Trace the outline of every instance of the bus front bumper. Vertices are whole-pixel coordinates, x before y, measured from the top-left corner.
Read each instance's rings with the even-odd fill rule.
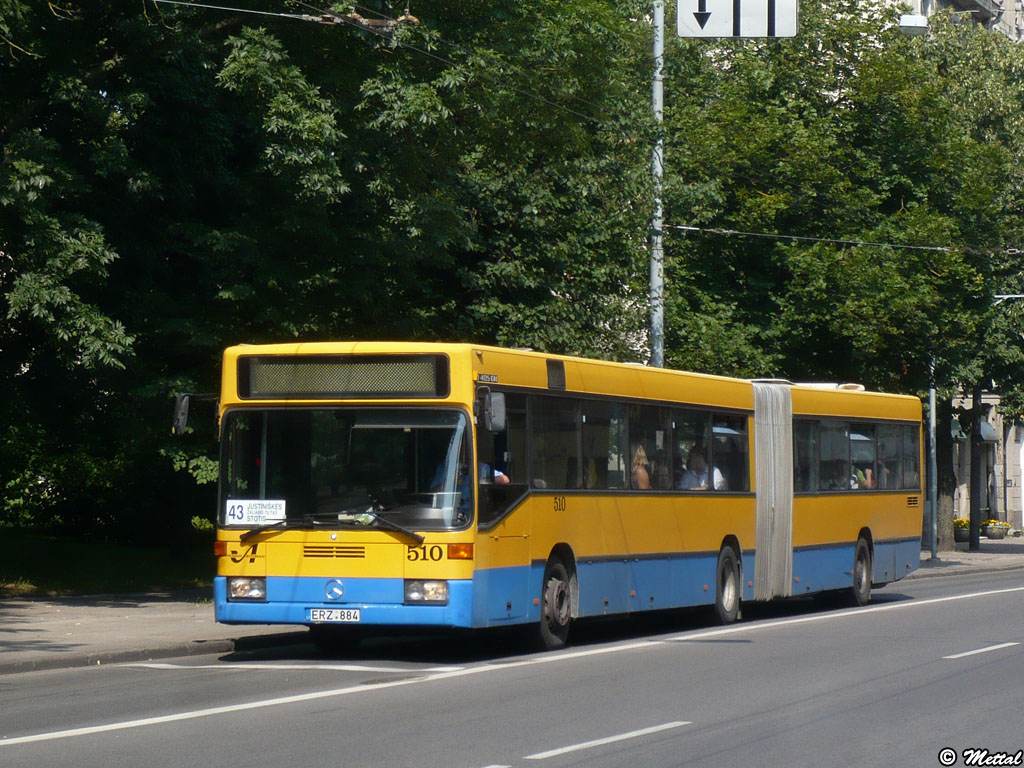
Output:
[[[338,624],[389,626],[472,627],[472,580],[449,580],[447,604],[404,603],[404,579],[325,579],[321,577],[266,577],[266,600],[228,600],[227,576],[217,576],[214,580],[215,617],[218,622],[229,624],[316,624],[325,611],[344,616],[346,620]],[[326,597],[329,590],[333,594],[342,593],[333,599]]]

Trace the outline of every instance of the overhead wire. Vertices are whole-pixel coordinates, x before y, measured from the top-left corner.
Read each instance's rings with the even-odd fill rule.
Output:
[[[488,51],[482,52],[478,49],[471,49],[451,40],[438,36],[437,40],[452,48],[456,49],[471,55],[486,55],[501,65],[524,75],[528,73],[523,68],[511,63],[506,59],[501,57],[495,53]],[[573,101],[574,101],[596,110],[602,110],[601,105],[563,90],[559,93]],[[381,12],[367,7],[354,4],[354,8],[378,15],[385,19],[392,18]],[[316,7],[301,0],[296,0],[300,4],[312,8]],[[594,121],[596,118],[590,117]]]
[[[297,0],[298,4],[317,11],[318,15],[263,11],[180,0],[151,0],[155,3],[169,4],[281,18],[326,24],[342,24],[365,31],[387,40],[399,47],[408,49],[452,67],[459,67],[457,62],[445,56],[401,40],[396,40],[388,30],[378,29],[360,23],[356,19],[328,10],[323,10],[301,0]],[[602,125],[605,121],[597,117],[566,106],[539,94],[510,84],[505,83],[513,92],[597,125]],[[378,15],[383,19],[397,24],[399,20],[363,6],[356,5],[352,6]],[[624,139],[634,138],[621,133]],[[597,106],[592,103],[583,101],[588,105]],[[453,46],[458,45],[441,40]]]
[[[604,121],[596,117],[565,106],[534,92],[511,85],[506,82],[505,85],[514,92],[525,97],[538,101],[554,108],[598,125]],[[395,40],[396,45],[422,54],[452,67],[460,66],[454,60],[404,41]],[[394,22],[399,21],[379,11],[355,4],[354,8],[378,15],[383,19]],[[439,41],[468,53],[479,55],[480,52],[468,49],[439,37]],[[317,7],[300,0],[295,0],[301,5],[313,9]],[[575,98],[570,95],[570,98],[581,101],[589,106],[599,107],[598,105]]]
[[[825,243],[849,247],[877,247],[894,249],[939,252],[959,252],[975,254],[994,254],[1019,255],[1024,251],[1016,248],[994,249],[977,249],[955,246],[928,246],[787,234],[745,231],[716,227],[662,224],[664,230],[687,231],[729,236],[740,236],[789,241]],[[283,18],[329,24],[344,24],[376,35],[397,45],[453,67],[460,66],[453,59],[404,41],[398,40],[388,31],[363,24],[345,15],[322,9],[303,0],[294,0],[297,4],[316,11],[318,15],[262,11],[179,0],[154,0],[152,2]],[[514,92],[593,123],[600,124],[604,121],[592,115],[572,109],[533,92],[505,83]],[[351,7],[376,15],[396,26],[401,20],[362,5],[355,4]],[[457,43],[438,37],[438,41],[469,54],[479,55],[479,51],[466,48]],[[571,94],[563,94],[571,99],[596,108],[600,106]],[[499,58],[501,64],[522,74],[523,70]],[[621,134],[625,139],[633,137]]]
[[[852,247],[877,247],[898,250],[910,250],[953,253],[967,253],[979,255],[1019,255],[1024,253],[1021,249],[1011,247],[1005,248],[979,249],[957,246],[929,246],[823,237],[777,233],[754,232],[713,227],[704,227],[668,224],[663,224],[664,229],[695,232],[727,236],[740,236],[778,240],[824,243]]]

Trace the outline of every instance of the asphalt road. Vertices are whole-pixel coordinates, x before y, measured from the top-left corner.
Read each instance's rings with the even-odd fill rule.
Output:
[[[681,612],[659,621],[598,623],[582,626],[570,650],[528,655],[513,638],[491,635],[373,640],[350,659],[324,659],[306,645],[249,653],[20,674],[0,679],[0,766],[265,766],[299,768],[307,766],[540,766],[758,766],[965,765],[964,750],[977,749],[1012,758],[1024,747],[1021,710],[1024,666],[1024,577],[1016,572],[902,582],[878,591],[865,609],[823,607],[809,599],[746,607],[744,621],[727,628],[713,626],[705,612]]]

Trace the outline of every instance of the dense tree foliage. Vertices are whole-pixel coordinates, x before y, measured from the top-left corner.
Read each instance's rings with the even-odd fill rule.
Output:
[[[647,3],[582,0],[505,4],[427,0],[409,5],[418,23],[368,24],[402,13],[387,3],[334,7],[326,23],[164,4],[86,0],[59,5],[0,0],[0,290],[5,302],[0,340],[8,424],[0,444],[0,522],[92,527],[129,521],[144,533],[207,510],[212,451],[212,415],[184,442],[169,439],[169,408],[175,391],[215,391],[220,348],[232,343],[290,339],[373,338],[473,340],[628,360],[645,359],[650,147],[657,129],[650,115],[650,30]],[[1024,357],[1016,306],[994,305],[993,294],[1021,289],[1022,171],[1024,56],[1020,47],[954,17],[937,18],[927,38],[902,38],[886,3],[831,0],[801,7],[801,32],[795,40],[668,41],[665,204],[667,233],[666,359],[671,366],[746,376],[855,380],[893,391],[923,392],[933,363],[943,396],[995,377],[1010,404],[1024,404],[1016,386]],[[307,4],[245,0],[248,11],[322,15]]]

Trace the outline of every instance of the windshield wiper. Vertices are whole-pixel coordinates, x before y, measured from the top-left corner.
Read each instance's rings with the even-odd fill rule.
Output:
[[[240,536],[240,541],[244,542],[262,533],[278,529],[285,529],[295,524],[329,524],[333,522],[344,523],[353,523],[364,526],[376,525],[381,528],[391,530],[402,534],[413,540],[418,545],[423,543],[424,537],[412,530],[383,517],[378,513],[384,511],[377,505],[359,513],[344,512],[336,513],[325,513],[314,515],[307,515],[297,518],[287,518],[266,524],[247,531]]]
[[[296,523],[315,524],[319,522],[333,521],[334,515],[306,515],[296,518],[286,518],[273,522],[269,523],[247,531],[240,536],[240,541],[243,542],[260,534],[275,529],[285,529]]]
[[[344,512],[338,513],[337,518],[339,522],[350,522],[365,526],[375,524],[379,527],[401,533],[414,541],[418,545],[423,543],[424,537],[412,530],[381,516],[373,506],[365,511],[355,514]]]

